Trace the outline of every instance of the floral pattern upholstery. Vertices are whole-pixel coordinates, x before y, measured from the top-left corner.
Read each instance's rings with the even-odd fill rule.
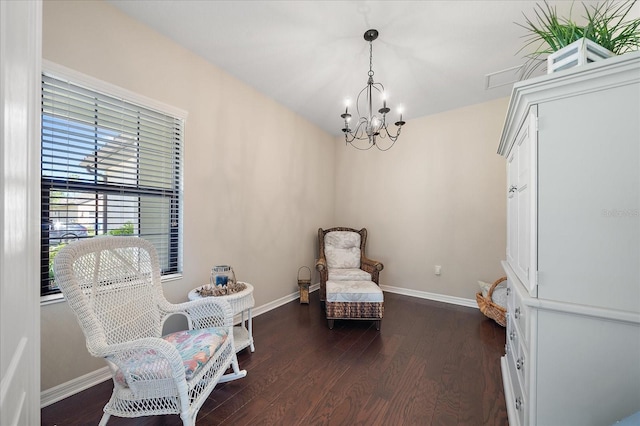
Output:
[[[361,251],[360,253],[361,236],[357,232],[343,231],[333,231],[327,233],[324,241],[325,247],[324,247],[327,264],[328,269],[341,268],[360,268]]]
[[[326,286],[326,302],[384,302],[383,293],[379,286],[370,281],[327,281]]]
[[[186,380],[192,379],[225,342],[228,336],[226,330],[222,328],[209,328],[178,331],[161,337],[166,341],[176,347],[183,361],[185,369]],[[120,363],[120,369],[116,372],[115,379],[120,385],[128,387],[127,378],[143,380],[145,376],[151,376],[155,378],[170,377],[171,373],[166,362],[162,362],[159,357],[153,357],[157,353],[152,349],[142,352],[136,352]]]
[[[371,274],[361,269],[353,268],[346,268],[342,269],[328,269],[328,280],[333,281],[371,281]]]

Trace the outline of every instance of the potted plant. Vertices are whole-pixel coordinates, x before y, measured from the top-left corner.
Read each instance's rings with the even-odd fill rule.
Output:
[[[631,19],[627,17],[637,0],[627,0],[620,2],[608,0],[603,3],[589,6],[583,4],[585,25],[580,25],[570,18],[559,18],[555,7],[550,6],[545,0],[544,5],[538,4],[535,10],[535,19],[525,18],[525,24],[517,24],[530,32],[525,37],[526,43],[520,51],[535,45],[537,50],[526,55],[527,61],[524,67],[523,76],[527,77],[543,63],[547,54],[547,73],[559,70],[636,50],[640,47],[640,18]]]

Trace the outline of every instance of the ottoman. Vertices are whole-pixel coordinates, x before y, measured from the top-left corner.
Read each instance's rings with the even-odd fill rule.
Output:
[[[326,316],[329,328],[332,329],[334,324],[334,319],[367,320],[374,320],[377,330],[380,330],[381,320],[383,316],[384,304],[383,292],[378,285],[371,281],[329,281],[326,282]]]

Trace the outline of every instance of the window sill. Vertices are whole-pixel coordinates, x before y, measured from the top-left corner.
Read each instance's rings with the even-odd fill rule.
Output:
[[[61,294],[63,293],[55,293],[57,294],[52,294],[44,296],[41,296],[40,301],[40,305],[43,306],[58,303],[65,300],[63,295]]]
[[[52,294],[44,296],[41,296],[40,301],[40,306],[44,306],[59,303],[65,301],[65,299],[62,293],[55,293],[57,294]],[[167,275],[161,277],[161,282],[163,283],[178,280],[182,278],[182,274],[180,273],[173,274]]]

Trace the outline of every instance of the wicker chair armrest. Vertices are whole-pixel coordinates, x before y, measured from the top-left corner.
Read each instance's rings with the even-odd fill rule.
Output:
[[[184,314],[192,324],[192,329],[201,329],[215,327],[232,327],[234,318],[232,308],[228,301],[222,298],[210,297],[204,297],[204,298],[192,301],[175,304],[168,304],[162,307],[166,314],[173,314],[177,313]]]
[[[492,300],[492,296],[495,289],[499,284],[508,279],[507,278],[506,276],[504,277],[502,277],[495,281],[489,289],[486,297],[490,300]]]
[[[327,266],[326,259],[324,258],[320,258],[316,261],[315,268],[316,270],[320,272],[324,271],[322,270],[327,270]]]
[[[384,268],[383,264],[380,262],[366,257],[362,257],[361,260],[361,265],[362,269],[368,272],[378,271],[379,273]]]
[[[105,358],[119,369],[123,368],[125,363],[133,358],[144,358],[147,360],[154,360],[158,363],[164,363],[171,371],[171,376],[176,383],[185,380],[185,370],[182,358],[178,351],[173,345],[161,338],[155,337],[149,337],[122,343],[104,346],[96,353],[91,355]],[[153,380],[152,376],[147,380]]]

